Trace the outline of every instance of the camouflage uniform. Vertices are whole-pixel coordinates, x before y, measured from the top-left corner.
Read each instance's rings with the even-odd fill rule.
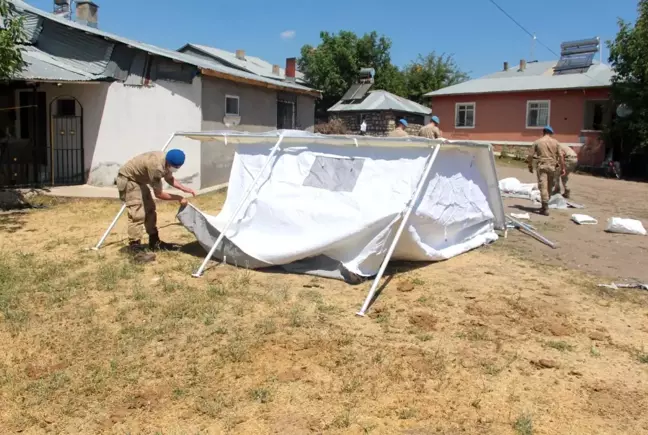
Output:
[[[120,198],[126,205],[128,214],[128,239],[133,242],[141,239],[143,225],[149,235],[157,234],[157,219],[156,206],[148,186],[149,185],[156,191],[161,191],[163,177],[169,184],[173,183],[173,176],[166,166],[165,153],[158,151],[145,153],[135,157],[123,165],[119,170],[116,182]]]
[[[443,136],[441,131],[437,126],[432,123],[430,123],[422,128],[419,132],[419,136],[431,139],[437,139]]]
[[[576,152],[568,146],[563,144],[559,144],[561,152],[564,158],[565,164],[565,175],[561,175],[559,170],[556,175],[555,188],[555,193],[560,193],[560,184],[561,180],[564,188],[564,195],[567,199],[570,195],[570,190],[567,185],[569,179],[569,175],[575,170],[578,162],[578,158]]]
[[[529,169],[533,167],[532,166],[534,159],[538,165],[536,169],[538,181],[538,187],[541,193],[542,209],[546,211],[550,195],[553,190],[554,183],[556,179],[557,171],[559,174],[559,166],[561,159],[561,154],[559,143],[550,136],[546,135],[534,142],[531,148],[528,158]]]
[[[391,137],[408,137],[408,135],[406,131],[404,129],[396,128],[390,132],[388,136]]]

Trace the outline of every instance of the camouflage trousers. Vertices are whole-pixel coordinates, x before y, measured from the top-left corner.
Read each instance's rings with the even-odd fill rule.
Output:
[[[565,175],[561,175],[561,171],[559,170],[556,171],[556,175],[554,187],[554,193],[560,193],[561,181],[564,189],[564,192],[569,193],[570,191],[567,184],[569,179],[569,174],[575,171],[578,162],[577,158],[569,158],[565,160]]]
[[[554,165],[544,164],[539,164],[537,168],[538,187],[540,191],[541,196],[541,200],[544,204],[549,201],[550,195],[553,191],[556,180],[556,175],[558,171]]]
[[[125,203],[128,216],[128,235],[129,241],[141,240],[143,226],[146,230],[147,234],[157,234],[157,219],[156,206],[151,193],[150,188],[146,185],[141,185],[125,177],[119,175],[116,179],[120,199]]]

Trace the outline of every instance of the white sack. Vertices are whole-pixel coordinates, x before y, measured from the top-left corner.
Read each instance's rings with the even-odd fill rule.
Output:
[[[533,193],[538,191],[537,183],[522,183],[516,178],[512,177],[510,178],[506,178],[499,181],[499,187],[500,191],[504,194],[520,196],[531,197]]]
[[[582,214],[573,214],[571,217],[572,221],[573,221],[578,224],[583,225],[594,225],[598,224],[598,221],[594,218],[590,216]]]
[[[647,235],[646,231],[641,222],[637,220],[613,217],[608,220],[606,230],[607,232],[627,234],[636,235]]]

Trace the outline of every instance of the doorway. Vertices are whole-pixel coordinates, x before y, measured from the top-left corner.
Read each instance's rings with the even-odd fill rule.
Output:
[[[277,129],[295,129],[295,102],[288,101],[282,100],[277,100]]]
[[[58,97],[50,103],[50,144],[49,153],[52,164],[50,174],[52,185],[66,185],[83,184],[85,179],[83,136],[83,106],[73,97]]]

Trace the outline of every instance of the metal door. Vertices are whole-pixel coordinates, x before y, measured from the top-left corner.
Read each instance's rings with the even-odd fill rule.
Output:
[[[84,184],[85,178],[83,136],[83,110],[80,104],[75,98],[61,97],[53,101],[50,106],[51,122],[50,158],[51,166],[51,181],[53,185],[65,185]]]

